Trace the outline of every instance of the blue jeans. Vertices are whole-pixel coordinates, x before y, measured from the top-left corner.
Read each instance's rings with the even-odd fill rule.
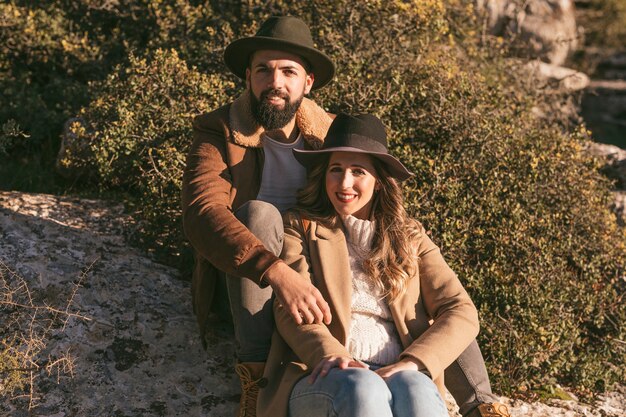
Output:
[[[421,372],[411,371],[399,371],[385,381],[373,371],[361,368],[350,368],[344,369],[332,368],[326,376],[317,378],[314,383],[310,385],[308,376],[301,379],[293,388],[289,402],[289,417],[448,417],[447,409],[433,381]]]

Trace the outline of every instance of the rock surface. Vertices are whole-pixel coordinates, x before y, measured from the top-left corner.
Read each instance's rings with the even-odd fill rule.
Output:
[[[46,294],[46,303],[62,306],[79,276],[85,276],[75,298],[73,309],[88,319],[71,319],[66,327],[54,335],[51,350],[69,350],[75,359],[74,378],[42,378],[38,388],[38,406],[29,413],[26,402],[19,400],[0,402],[0,416],[20,417],[25,416],[67,417],[100,416],[130,417],[141,416],[184,416],[229,417],[234,415],[238,399],[238,382],[232,370],[234,348],[231,335],[226,331],[215,334],[210,340],[208,353],[202,350],[191,309],[189,283],[177,279],[177,271],[154,262],[139,251],[128,246],[123,237],[132,222],[123,213],[123,206],[91,200],[0,191],[0,260],[25,279],[35,295]],[[573,401],[554,401],[549,404],[502,400],[510,405],[513,417],[572,416],[626,416],[626,389],[621,388],[603,397],[592,407]]]
[[[586,74],[572,69],[543,62],[542,61],[534,60],[525,65],[533,76],[539,80],[553,81],[558,83],[561,88],[567,91],[576,91],[584,89],[589,86],[590,80]]]
[[[0,192],[0,259],[27,281],[33,292],[43,291],[52,295],[45,301],[52,305],[62,306],[83,270],[93,263],[75,297],[75,307],[90,320],[71,319],[62,333],[54,335],[55,350],[69,350],[75,359],[74,378],[61,378],[59,385],[51,381],[39,385],[39,405],[32,415],[61,417],[78,416],[206,416],[217,417],[233,415],[238,399],[238,381],[232,371],[234,352],[231,339],[215,337],[208,354],[202,348],[191,309],[189,284],[177,279],[177,271],[154,262],[137,250],[128,247],[121,236],[128,223],[121,206],[109,206],[101,202],[60,197]],[[19,400],[13,403],[0,404],[0,415],[17,417],[30,415],[26,409],[27,403]]]
[[[575,17],[573,0],[529,0],[522,2],[511,0],[476,0],[477,8],[486,12],[488,27],[491,34],[508,37],[516,41],[518,48],[530,57],[537,58],[555,65],[563,65],[570,53],[574,51],[578,44],[578,32]]]

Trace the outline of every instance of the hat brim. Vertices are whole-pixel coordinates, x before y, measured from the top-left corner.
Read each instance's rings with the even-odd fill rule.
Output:
[[[334,152],[349,152],[366,154],[378,159],[386,165],[391,176],[400,181],[404,181],[414,175],[397,159],[387,153],[365,151],[361,149],[352,147],[332,147],[334,148],[315,150],[305,150],[293,149],[293,153],[297,161],[302,165],[308,168],[310,168],[318,163],[322,155]]]
[[[224,60],[228,68],[241,79],[245,79],[246,68],[248,68],[250,55],[257,50],[276,50],[288,52],[303,57],[311,66],[311,71],[314,75],[314,81],[312,89],[318,89],[323,87],[331,81],[335,72],[335,67],[331,59],[321,51],[298,44],[273,38],[256,36],[236,40],[229,44],[224,51]]]

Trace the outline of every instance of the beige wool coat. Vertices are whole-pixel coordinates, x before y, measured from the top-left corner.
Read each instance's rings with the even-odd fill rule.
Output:
[[[276,328],[264,374],[266,385],[260,389],[257,411],[259,417],[286,417],[288,413],[288,400],[293,387],[299,379],[308,374],[323,358],[333,355],[350,355],[346,347],[347,333],[350,327],[351,305],[351,275],[346,239],[342,229],[330,229],[312,221],[306,232],[298,215],[290,212],[285,215],[285,240],[281,258],[301,275],[302,279],[309,280],[318,288],[329,305],[332,313],[331,325],[317,324],[297,325],[277,300],[274,304]],[[431,240],[420,225],[422,232],[414,243],[419,262],[419,274],[409,281],[406,292],[389,306],[404,349],[400,357],[413,357],[424,365],[442,392],[444,370],[458,357],[477,335],[479,327],[476,309],[457,277],[444,260],[438,248]]]

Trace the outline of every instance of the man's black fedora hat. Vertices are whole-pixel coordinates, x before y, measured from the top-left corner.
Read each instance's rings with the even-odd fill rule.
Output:
[[[224,53],[224,60],[229,69],[240,78],[244,79],[246,70],[249,64],[249,58],[252,53],[258,50],[276,50],[288,52],[302,57],[309,64],[314,75],[313,89],[318,89],[329,83],[335,74],[335,65],[328,56],[315,48],[310,31],[305,22],[298,18],[291,16],[274,16],[267,19],[261,26],[255,36],[243,38],[234,41],[227,46]]]
[[[387,148],[387,137],[385,128],[381,121],[376,116],[369,114],[364,114],[352,116],[341,112],[333,121],[325,138],[322,148],[318,150],[293,150],[295,158],[306,167],[314,166],[318,162],[321,155],[332,152],[349,152],[364,153],[376,158],[385,164],[392,177],[402,181],[414,175],[397,159],[389,154]]]

